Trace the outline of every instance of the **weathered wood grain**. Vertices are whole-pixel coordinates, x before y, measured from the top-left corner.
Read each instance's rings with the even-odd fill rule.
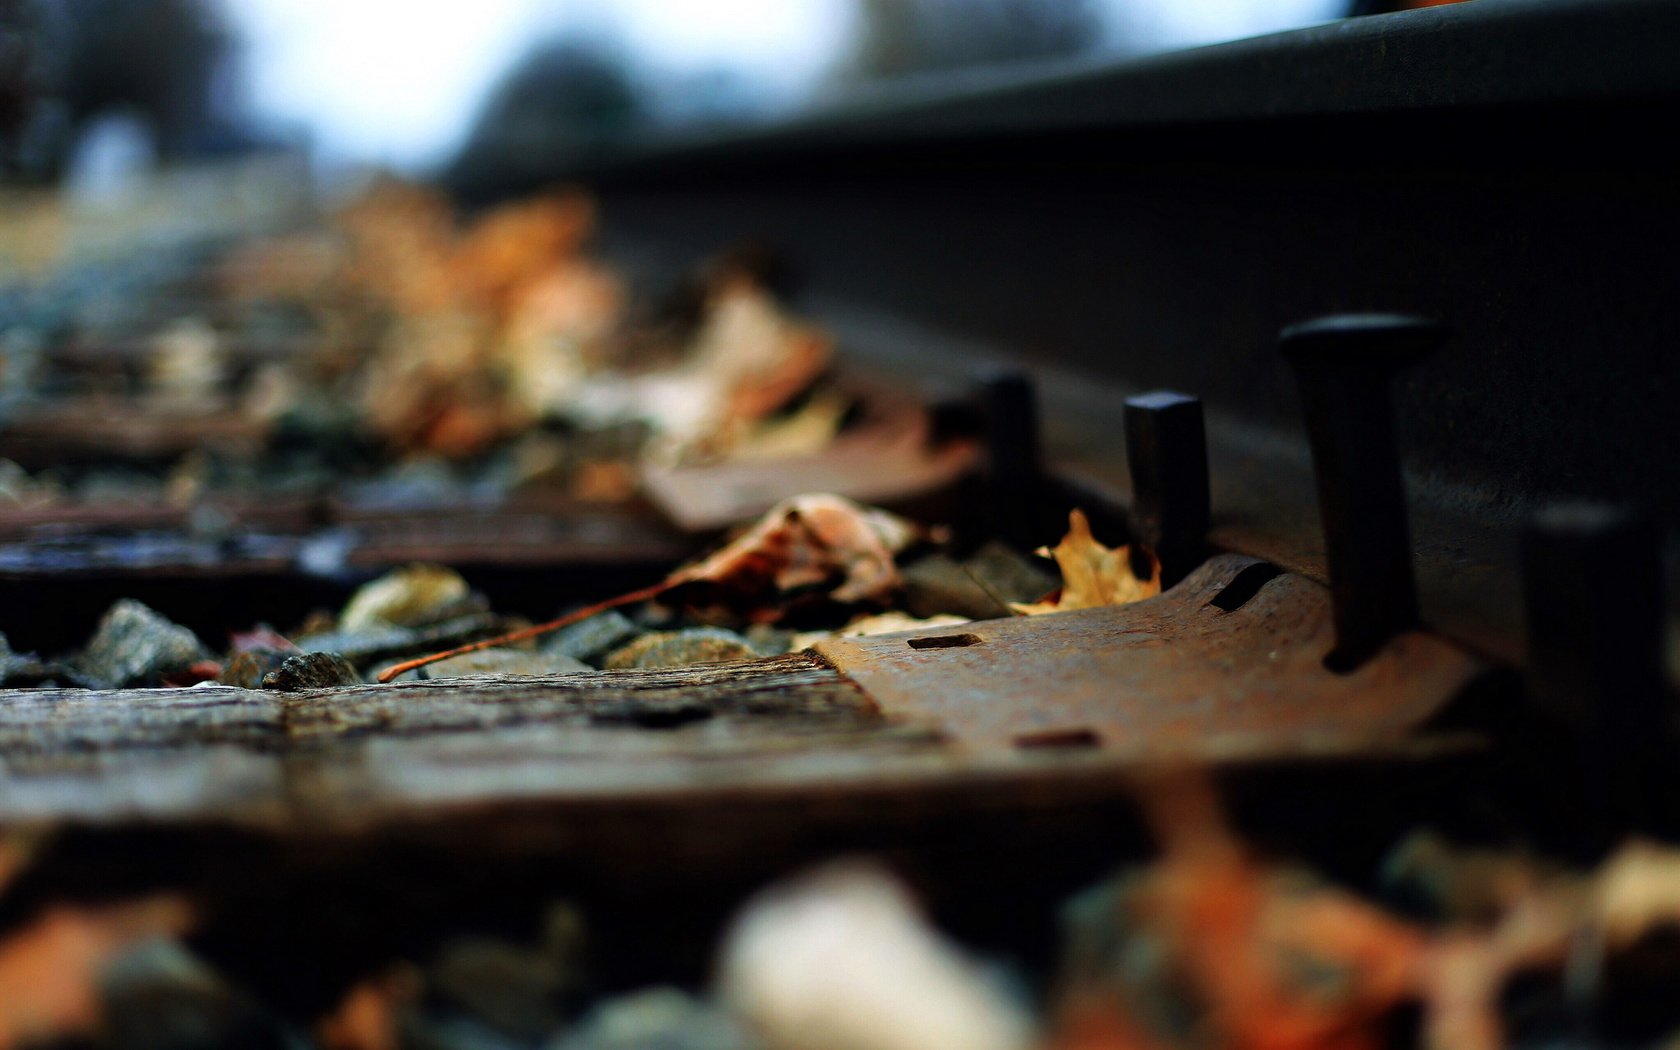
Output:
[[[913,755],[938,749],[933,735],[885,722],[856,686],[808,654],[687,668],[531,677],[482,676],[291,694],[222,687],[112,691],[52,689],[0,691],[0,824],[42,820],[207,819],[320,826],[447,806],[550,798],[568,799],[802,781],[818,775],[867,777],[883,754]]]
[[[359,687],[282,699],[283,724],[289,739],[300,740],[372,731],[388,734],[412,734],[482,729],[531,723],[662,728],[715,717],[764,716],[871,724],[879,721],[865,695],[833,669],[802,653],[767,659],[652,670],[609,671],[526,678],[479,676]]]
[[[773,658],[668,669],[611,671],[547,676],[471,676],[290,694],[222,686],[186,688],[103,690],[61,689],[0,690],[0,757],[237,743],[256,748],[275,748],[303,741],[323,741],[361,733],[412,734],[486,729],[533,723],[663,728],[720,716],[785,716],[821,722],[847,720],[858,725],[878,722],[868,698],[836,671],[805,653]]]

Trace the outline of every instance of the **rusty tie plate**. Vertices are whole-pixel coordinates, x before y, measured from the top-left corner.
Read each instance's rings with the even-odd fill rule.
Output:
[[[1424,723],[1487,667],[1483,662],[1444,639],[1422,632],[1403,633],[1352,673],[1334,674],[1322,665],[1334,642],[1329,593],[1319,584],[1249,558],[1226,554],[1212,559],[1168,592],[1136,604],[965,624],[924,631],[825,641],[815,649],[866,691],[887,716],[935,726],[957,744],[977,747],[1090,742],[1143,758],[1216,759],[1223,756],[1309,752],[1330,741],[1391,741]]]

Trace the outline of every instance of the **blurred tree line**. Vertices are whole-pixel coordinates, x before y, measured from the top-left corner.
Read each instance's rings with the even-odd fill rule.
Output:
[[[104,114],[123,113],[145,126],[161,161],[242,149],[255,141],[237,106],[241,47],[219,0],[0,0],[0,162],[10,176],[50,181],[62,175],[81,134]],[[682,78],[649,79],[628,53],[608,38],[536,39],[485,100],[462,155],[496,163],[536,150],[553,159],[608,148],[631,135],[665,126],[725,121],[774,107],[762,88],[737,71],[718,69]],[[908,75],[1063,57],[1117,45],[1100,0],[853,0],[855,33],[849,45],[842,41],[826,86],[833,91]],[[1349,0],[1359,11],[1441,0]],[[392,25],[393,40],[401,39],[402,26]]]
[[[145,128],[160,161],[238,150],[255,141],[229,96],[237,93],[239,43],[213,0],[0,0],[0,163],[8,177],[51,182],[63,176],[82,134],[103,115],[122,114]],[[650,84],[639,76],[630,57],[607,40],[539,40],[514,64],[485,101],[464,153],[502,157],[532,149],[574,155],[600,149],[658,124],[724,121],[768,106],[749,81],[726,69],[713,70],[680,83]],[[855,0],[858,32],[832,74],[836,89],[903,75],[1073,54],[1096,43],[1101,28],[1091,0]]]
[[[631,72],[625,56],[609,43],[589,40],[559,39],[538,42],[504,74],[481,108],[463,152],[467,153],[542,148],[576,154],[609,145],[647,124],[651,103]]]
[[[469,187],[479,176],[496,183],[524,164],[537,168],[562,155],[576,160],[663,125],[727,123],[768,107],[752,84],[727,70],[714,70],[678,83],[648,84],[639,78],[629,58],[608,41],[570,40],[540,42],[516,62],[488,98],[448,180]],[[908,75],[1069,56],[1086,50],[1100,42],[1103,26],[1091,0],[854,0],[857,33],[830,76],[834,91]]]
[[[98,118],[116,113],[130,117],[145,128],[160,159],[170,160],[238,149],[250,144],[248,135],[226,98],[237,82],[235,35],[207,0],[0,0],[0,159],[10,177],[51,182],[63,174],[81,134]]]

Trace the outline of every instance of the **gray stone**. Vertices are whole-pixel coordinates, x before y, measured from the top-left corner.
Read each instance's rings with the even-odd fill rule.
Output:
[[[360,587],[346,605],[339,618],[339,629],[350,632],[363,631],[387,626],[422,627],[434,625],[487,608],[483,598],[472,593],[464,579],[451,568],[429,564],[413,564],[392,571]]]
[[[40,683],[50,676],[50,669],[40,661],[35,653],[17,653],[12,650],[5,634],[0,632],[0,685],[34,685]]]
[[[746,1029],[719,1008],[673,987],[657,987],[608,1000],[591,1011],[576,1027],[548,1045],[547,1050],[758,1050],[762,1045]]]
[[[418,1008],[414,1003],[397,1013],[398,1046],[408,1050],[531,1050],[531,1038],[513,1035],[456,1009],[441,1010]]]
[[[780,655],[790,652],[794,647],[798,632],[774,627],[767,624],[753,624],[744,633],[744,637],[762,657]]]
[[[503,1031],[533,1040],[553,1031],[566,1020],[568,1004],[577,998],[583,983],[583,923],[577,911],[564,903],[549,906],[535,944],[476,936],[463,936],[447,942],[426,971],[427,983],[439,1000]]]
[[[680,625],[681,616],[677,608],[655,601],[643,603],[626,614],[645,631],[654,631],[675,629]]]
[[[102,1004],[101,1036],[95,1045],[140,1050],[186,1050],[257,1046],[272,1047],[287,1045],[284,1024],[223,980],[173,939],[149,939],[117,957],[99,977],[98,995]]]
[[[295,639],[299,648],[308,651],[336,652],[358,665],[419,655],[454,647],[499,632],[502,623],[490,614],[476,613],[425,628],[378,627],[360,631],[339,631],[306,635]]]
[[[296,652],[276,649],[255,649],[236,654],[226,665],[217,680],[219,684],[235,686],[248,689],[260,688],[266,675],[279,669]]]
[[[1041,557],[1027,557],[999,541],[990,541],[962,563],[965,571],[989,593],[1006,601],[1026,603],[1037,601],[1059,585],[1061,581],[1051,562]]]
[[[1003,544],[992,542],[961,563],[941,553],[922,558],[904,569],[904,607],[919,619],[948,613],[975,620],[1012,615],[1009,603],[1035,601],[1058,585],[1058,577]]]
[[[904,569],[904,607],[913,617],[924,618],[945,614],[962,616],[970,619],[999,617],[1008,613],[1007,605],[991,595],[965,571],[961,564],[945,555],[936,554],[918,560]]]
[[[648,634],[613,652],[605,661],[606,669],[652,669],[758,658],[760,654],[740,635],[724,629],[708,627]]]
[[[360,684],[362,680],[355,668],[340,654],[324,652],[309,652],[288,657],[277,669],[262,677],[262,688],[283,692],[292,692],[339,687]]]
[[[561,654],[578,660],[596,661],[640,635],[643,631],[617,610],[608,610],[580,622],[556,631],[542,643],[543,651]]]
[[[474,937],[458,939],[448,944],[427,975],[437,997],[504,1032],[531,1038],[552,1030],[564,1020],[562,996],[567,989],[569,974],[542,952],[500,940]]]
[[[115,603],[101,620],[94,636],[73,663],[73,669],[86,678],[103,686],[113,688],[154,683],[162,673],[213,657],[192,631],[173,623],[139,602],[124,598]]]

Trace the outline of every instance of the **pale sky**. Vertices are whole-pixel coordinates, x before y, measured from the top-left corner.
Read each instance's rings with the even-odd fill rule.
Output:
[[[326,157],[375,161],[411,168],[437,162],[458,146],[478,107],[498,75],[534,41],[558,32],[588,31],[623,44],[645,67],[659,74],[695,73],[728,66],[754,79],[772,99],[790,107],[804,101],[851,38],[852,0],[467,0],[221,0],[246,43],[251,99],[259,113],[288,125],[307,127],[319,151]],[[1107,0],[1133,28],[1168,46],[1182,46],[1238,37],[1324,20],[1346,0]]]

